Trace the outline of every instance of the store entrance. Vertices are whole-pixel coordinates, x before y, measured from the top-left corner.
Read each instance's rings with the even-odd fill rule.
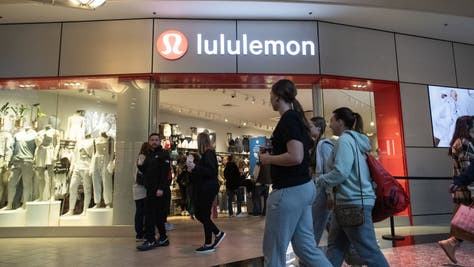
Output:
[[[283,77],[293,80],[298,88],[297,98],[301,103],[308,119],[315,115],[323,116],[328,123],[334,109],[345,106],[362,115],[364,122],[364,130],[372,142],[372,152],[394,176],[406,176],[405,158],[398,83],[333,77],[301,75],[289,76],[239,75],[159,75],[156,86],[159,92],[158,117],[160,131],[164,131],[164,145],[169,147],[178,154],[193,151],[197,133],[206,130],[212,134],[216,143],[216,150],[222,158],[232,154],[240,164],[246,178],[250,178],[253,169],[252,160],[252,153],[249,139],[261,137],[270,137],[279,117],[278,113],[272,110],[269,100],[269,94],[272,84]],[[328,126],[325,133],[326,138],[333,135]],[[409,215],[408,211],[401,215]],[[407,186],[406,182],[401,182]]]

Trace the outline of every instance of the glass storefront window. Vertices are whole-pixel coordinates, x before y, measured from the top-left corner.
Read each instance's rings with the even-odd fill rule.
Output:
[[[0,168],[2,180],[0,191],[0,226],[47,226],[70,225],[112,225],[115,204],[114,189],[120,185],[116,182],[119,175],[115,167],[118,161],[124,161],[117,155],[124,154],[125,150],[136,150],[139,141],[134,139],[138,137],[145,141],[148,130],[148,112],[149,80],[114,78],[92,79],[85,78],[65,80],[21,80],[0,82]],[[132,122],[128,121],[120,125],[134,124],[134,130],[117,127],[120,115],[128,120],[138,115],[143,119]],[[133,163],[120,170],[131,174]],[[136,132],[141,130],[142,134],[136,137]]]

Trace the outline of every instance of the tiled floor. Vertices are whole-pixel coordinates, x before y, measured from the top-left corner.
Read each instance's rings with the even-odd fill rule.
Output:
[[[130,236],[78,238],[0,238],[0,266],[59,266],[63,267],[82,266],[184,266],[188,267],[211,266],[262,266],[262,233],[264,225],[264,217],[249,217],[241,218],[220,218],[215,221],[228,235],[216,252],[208,255],[197,255],[192,251],[203,243],[202,226],[197,222],[177,217],[169,220],[175,225],[175,230],[169,232],[171,243],[169,247],[163,247],[145,252],[136,251],[133,231],[130,226]],[[399,227],[396,234],[413,235],[404,241],[396,243],[396,247],[392,247],[393,242],[380,239],[380,244],[391,266],[401,266],[405,267],[416,266],[474,266],[474,247],[472,243],[467,242],[457,251],[458,265],[452,265],[434,241],[447,237],[448,227]],[[388,228],[378,228],[376,232],[378,237],[389,232]]]

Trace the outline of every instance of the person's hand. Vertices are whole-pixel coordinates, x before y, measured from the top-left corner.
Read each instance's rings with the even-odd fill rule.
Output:
[[[188,172],[193,172],[191,171],[195,168],[195,164],[192,162],[188,163],[187,164],[187,168]]]
[[[156,191],[156,196],[159,197],[163,196],[163,190],[159,189]]]
[[[449,189],[451,193],[454,193],[458,188],[459,190],[459,186],[458,186],[453,183],[451,184]]]
[[[146,157],[145,155],[141,154],[138,156],[137,165],[141,166],[141,164],[142,166]]]
[[[262,162],[260,163],[264,165],[266,164],[270,164],[270,156],[272,156],[268,153],[260,153],[259,156],[259,161]]]

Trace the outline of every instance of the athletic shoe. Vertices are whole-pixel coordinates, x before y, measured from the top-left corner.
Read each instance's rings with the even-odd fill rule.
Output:
[[[141,251],[145,251],[156,248],[158,245],[159,244],[155,241],[157,240],[149,241],[148,240],[143,243],[143,244],[136,247],[137,249],[137,250]]]
[[[225,237],[226,236],[225,232],[220,231],[217,235],[216,234],[215,240],[212,246],[215,248],[217,248]]]
[[[170,243],[168,238],[166,238],[162,240],[158,240],[157,245],[158,246],[169,246]]]
[[[200,247],[193,252],[201,254],[211,253],[215,251],[215,249],[212,245],[208,246],[204,245]]]
[[[242,213],[240,213],[235,216],[239,218],[246,217],[248,217],[244,214]]]

